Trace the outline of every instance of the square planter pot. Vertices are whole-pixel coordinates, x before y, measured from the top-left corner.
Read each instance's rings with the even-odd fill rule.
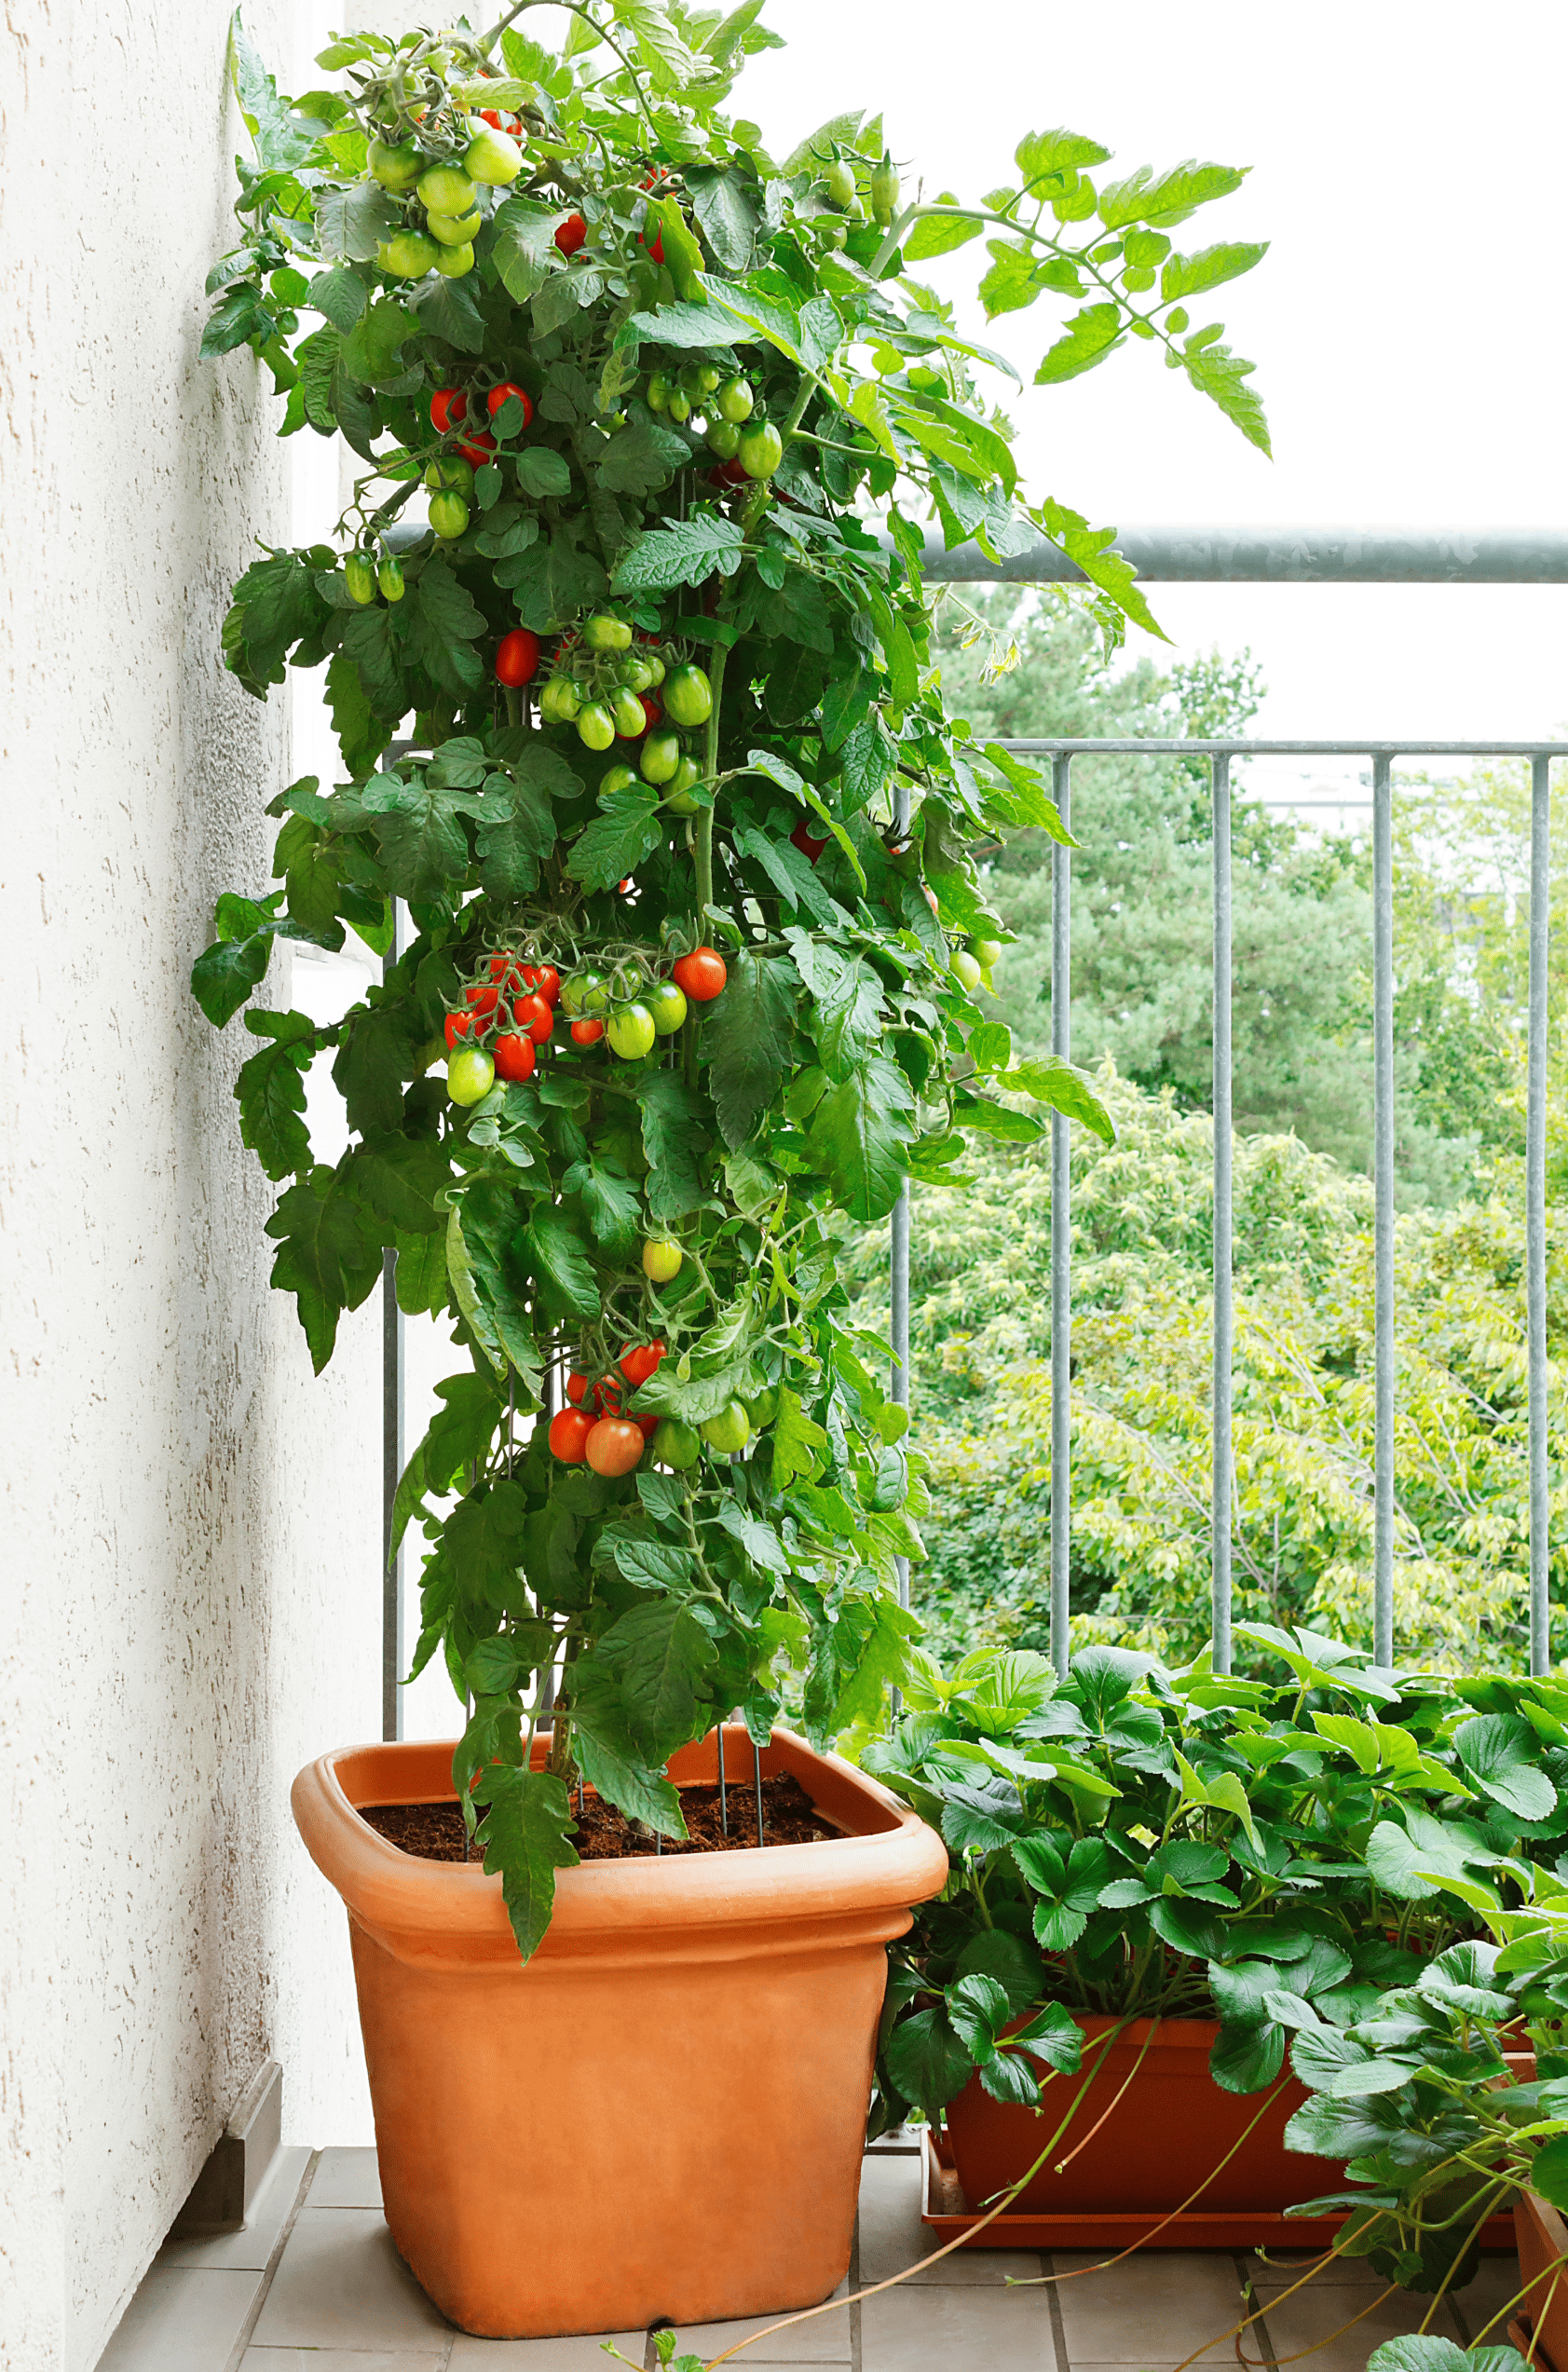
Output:
[[[839,1835],[818,1843],[586,1863],[560,1872],[551,1930],[529,1964],[520,1962],[496,1876],[404,1855],[360,1819],[357,1806],[454,1800],[451,1744],[390,1744],[338,1751],[302,1770],[293,1791],[293,1814],[309,1852],[347,1903],[387,2219],[399,2250],[431,2299],[462,2329],[484,2337],[533,2337],[634,2328],[662,2317],[687,2324],[801,2309],[828,2297],[847,2271],[887,1943],[948,1877],[948,1850],[932,1831],[870,1778],[781,1730],[762,1754],[762,1774],[793,1773]],[[673,1758],[672,1780],[711,1786],[717,1774],[712,1736]],[[723,1732],[726,1778],[740,1788],[753,1777],[752,1746],[738,1725]]]

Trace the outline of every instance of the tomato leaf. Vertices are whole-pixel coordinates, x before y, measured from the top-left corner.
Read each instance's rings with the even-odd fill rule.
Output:
[[[581,831],[566,859],[565,871],[593,891],[611,887],[631,874],[663,836],[659,791],[640,784],[609,793],[602,801],[602,811]]]
[[[615,433],[593,465],[597,483],[613,491],[644,495],[661,490],[690,459],[690,446],[675,430],[653,419],[632,424]]]
[[[825,1171],[838,1199],[852,1218],[867,1223],[886,1216],[897,1199],[905,1174],[904,1149],[912,1138],[914,1099],[902,1070],[886,1057],[875,1054],[825,1094],[812,1116],[809,1135],[812,1156]]]
[[[618,561],[611,582],[611,592],[623,596],[645,591],[666,591],[681,585],[700,586],[716,573],[731,576],[740,566],[744,537],[739,524],[715,512],[699,512],[688,521],[669,524],[642,535]]]
[[[306,1015],[292,1011],[283,1013],[253,1012],[246,1016],[246,1025],[254,1034],[273,1041],[241,1065],[233,1091],[240,1108],[241,1140],[258,1156],[267,1176],[276,1181],[311,1166],[309,1134],[302,1117],[306,1108],[304,1077],[316,1053],[315,1026]]]
[[[660,1070],[644,1074],[636,1083],[644,1150],[651,1169],[647,1190],[649,1213],[656,1220],[672,1220],[685,1216],[701,1206],[704,1191],[700,1163],[711,1137],[696,1097],[675,1070]]]
[[[522,1959],[527,1962],[543,1939],[552,1914],[556,1871],[577,1865],[579,1858],[568,1836],[574,1826],[566,1782],[553,1773],[487,1763],[474,1790],[475,1799],[488,1806],[478,1834],[484,1847],[484,1873],[501,1875],[503,1897]]]
[[[770,1105],[788,1070],[796,1008],[800,984],[794,964],[784,958],[754,955],[743,949],[729,961],[728,982],[720,997],[708,1009],[702,1023],[701,1044],[707,1065],[707,1080],[725,1145],[735,1151],[750,1137],[761,1113]]]
[[[600,1293],[590,1261],[572,1225],[557,1207],[543,1206],[536,1208],[525,1231],[529,1257],[545,1308],[557,1317],[597,1317],[600,1310]]]

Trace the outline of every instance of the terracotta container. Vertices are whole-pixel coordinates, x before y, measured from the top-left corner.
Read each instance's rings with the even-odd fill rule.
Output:
[[[1521,2193],[1512,2212],[1520,2265],[1520,2287],[1526,2292],[1517,2316],[1508,2326],[1508,2338],[1543,2372],[1568,2372],[1568,2227],[1560,2212],[1534,2193]],[[1496,2331],[1488,2335],[1488,2344],[1497,2344]]]
[[[1340,2170],[1329,2161],[1285,2148],[1283,2126],[1309,2095],[1292,2077],[1278,2092],[1244,2142],[1239,2140],[1266,2096],[1233,2094],[1213,2082],[1207,2062],[1219,2029],[1212,2021],[1165,2020],[1123,2093],[1150,2029],[1150,2021],[1135,2021],[1111,2047],[1051,2160],[1005,2213],[975,2238],[975,2246],[1124,2247],[1154,2232],[1159,2247],[1321,2246],[1331,2239],[1343,2218],[1286,2218],[1285,2209],[1341,2187]],[[1057,2076],[1046,2087],[1043,2115],[995,2102],[974,2078],[948,2107],[946,2141],[928,2168],[925,2222],[948,2237],[956,2237],[1040,2155],[1083,2079]],[[1108,2017],[1082,2016],[1085,2065],[1094,2058],[1094,2039],[1116,2023]],[[1482,2231],[1484,2247],[1507,2245],[1507,2219],[1494,2217]],[[1221,2159],[1227,2161],[1195,2199],[1192,2196]]]
[[[948,1874],[947,1847],[904,1805],[846,1763],[778,1731],[762,1757],[762,1774],[793,1773],[840,1835],[827,1841],[723,1853],[596,1861],[561,1872],[552,1929],[530,1964],[520,1964],[496,1876],[404,1855],[358,1817],[356,1806],[453,1800],[451,1744],[393,1744],[339,1751],[305,1768],[293,1788],[293,1815],[312,1858],[346,1900],[387,2216],[397,2247],[429,2297],[458,2327],[483,2337],[536,2337],[637,2328],[663,2316],[682,2325],[799,2309],[827,2297],[847,2271],[888,1940],[908,1928],[910,1905],[939,1890]],[[715,1782],[713,1736],[671,1762],[675,1783]],[[753,1751],[743,1728],[724,1732],[726,1779],[740,1787],[753,1777]]]

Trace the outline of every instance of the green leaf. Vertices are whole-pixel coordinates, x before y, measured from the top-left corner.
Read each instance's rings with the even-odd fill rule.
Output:
[[[944,1991],[950,2023],[977,2064],[983,2066],[995,2052],[1002,2030],[1014,2012],[1006,1991],[995,1979],[981,1972],[963,1976]]]
[[[914,1098],[902,1070],[885,1056],[875,1054],[824,1097],[812,1116],[809,1136],[813,1159],[825,1170],[837,1200],[851,1217],[867,1223],[886,1216],[901,1192],[906,1170],[904,1149],[912,1139]]]
[[[558,1208],[546,1205],[536,1208],[525,1230],[529,1259],[545,1306],[554,1316],[596,1318],[600,1311],[600,1294],[589,1256],[569,1221]]]
[[[1232,242],[1213,245],[1192,255],[1174,253],[1166,259],[1161,271],[1160,292],[1162,304],[1174,304],[1193,294],[1204,293],[1253,268],[1268,251],[1268,243]]]
[[[945,210],[921,212],[900,244],[906,263],[918,263],[957,250],[980,235],[984,225],[980,219]]]
[[[519,197],[510,197],[495,211],[488,261],[515,304],[525,305],[561,265],[560,252],[554,245],[554,235],[561,220],[561,210]]]
[[[690,459],[690,446],[677,431],[652,419],[632,424],[614,434],[594,463],[594,474],[599,484],[613,491],[645,495],[661,490]]]
[[[1124,182],[1108,185],[1100,194],[1098,211],[1106,226],[1111,230],[1137,222],[1162,224],[1177,222],[1200,205],[1232,193],[1240,187],[1248,170],[1187,160],[1156,176],[1149,166],[1140,167]]]
[[[1267,455],[1273,451],[1262,405],[1255,391],[1246,384],[1256,365],[1234,355],[1221,343],[1197,348],[1188,339],[1182,363],[1193,386],[1213,400],[1253,445]]]
[[[438,274],[419,288],[411,301],[422,329],[460,352],[477,355],[483,351],[486,324],[474,295],[466,281],[450,279]]]
[[[470,865],[469,843],[460,818],[484,814],[482,802],[470,795],[431,790],[422,783],[405,783],[394,777],[379,776],[367,784],[362,797],[372,818],[389,891],[417,902],[439,897],[449,883],[462,879]]]
[[[774,1424],[772,1478],[775,1488],[784,1489],[794,1479],[813,1478],[822,1465],[821,1452],[829,1448],[829,1434],[805,1414],[798,1394],[787,1386],[781,1391],[779,1414]]]
[[[659,1070],[645,1074],[636,1082],[644,1150],[651,1169],[647,1190],[649,1213],[657,1220],[673,1220],[693,1212],[703,1199],[702,1160],[711,1137],[698,1100],[676,1071]]]
[[[220,941],[209,947],[192,964],[191,988],[208,1019],[222,1029],[265,976],[270,959],[272,934],[259,933],[249,936]]]
[[[1510,2358],[1523,2372],[1524,2359],[1509,2349],[1488,2349],[1466,2352],[1447,2338],[1429,2333],[1403,2334],[1380,2345],[1368,2358],[1367,2372],[1480,2372],[1479,2356],[1495,2354]]]
[[[265,1230],[279,1245],[270,1280],[277,1288],[293,1293],[316,1373],[320,1374],[332,1356],[339,1315],[366,1300],[381,1275],[381,1247],[366,1228],[360,1209],[338,1190],[339,1181],[334,1172],[321,1167],[285,1192]]]
[[[602,801],[602,811],[586,826],[572,846],[564,865],[567,875],[592,890],[609,888],[633,873],[663,836],[659,791],[640,784],[609,793]]]
[[[1023,1830],[1024,1818],[1014,1788],[999,1781],[981,1789],[950,1782],[942,1787],[941,1828],[944,1838],[954,1852],[972,1850],[987,1853],[1010,1847]]]
[[[253,139],[261,163],[268,169],[290,168],[309,162],[316,155],[319,136],[290,111],[245,32],[240,12],[237,9],[231,19],[228,61],[230,76],[243,119]]]
[[[1271,2022],[1241,2025],[1222,2024],[1210,2052],[1209,2070],[1216,2083],[1228,2092],[1244,2095],[1264,2089],[1277,2078],[1283,2065],[1285,2038],[1283,2028]]]
[[[668,1598],[634,1607],[617,1620],[583,1661],[592,1668],[611,1670],[618,1681],[632,1735],[649,1761],[659,1764],[706,1726],[707,1706],[705,1682],[718,1659],[713,1642],[689,1607]]]
[[[895,2024],[885,2046],[884,2055],[888,2070],[900,2092],[921,2108],[928,2119],[935,2120],[944,2106],[961,2092],[974,2071],[974,2062],[966,2046],[955,2032],[943,2006],[920,2010]]]
[[[744,1143],[774,1097],[788,1070],[799,980],[793,964],[784,958],[755,956],[743,948],[729,960],[728,982],[719,999],[708,1007],[702,1024],[701,1047],[707,1059],[707,1080],[725,1144],[733,1151]]]
[[[1113,301],[1101,301],[1083,308],[1069,320],[1062,336],[1048,350],[1035,372],[1035,385],[1060,384],[1097,367],[1125,342],[1125,330],[1121,307]]]
[[[991,1928],[973,1936],[958,1957],[957,1973],[960,1977],[983,1976],[1000,1985],[1011,2014],[1017,2015],[1038,1998],[1044,1972],[1040,1956],[1018,1937],[1004,1929]]]
[[[250,283],[243,283],[230,291],[214,308],[203,329],[198,352],[201,359],[215,359],[248,342],[266,342],[276,332],[276,323],[258,288]]]
[[[1088,137],[1060,128],[1026,135],[1018,143],[1014,157],[1026,188],[1047,198],[1055,194],[1050,188],[1038,186],[1047,182],[1107,161],[1111,152]]]
[[[744,181],[736,170],[717,172],[689,167],[685,175],[698,224],[721,270],[737,274],[747,268],[761,225],[761,216]]]
[[[525,448],[515,456],[514,465],[518,484],[525,494],[536,499],[561,499],[571,491],[571,474],[569,465],[563,455],[548,447],[534,445]]]
[[[744,536],[738,523],[717,514],[700,512],[688,521],[671,524],[641,535],[619,558],[610,585],[617,595],[666,591],[681,585],[701,586],[715,573],[732,575],[740,565]]]
[[[1540,1744],[1529,1724],[1517,1716],[1492,1714],[1474,1717],[1458,1724],[1452,1740],[1467,1773],[1489,1795],[1525,1820],[1548,1820],[1557,1809],[1557,1788],[1539,1765]]]
[[[525,780],[520,777],[500,795],[493,787],[487,789],[476,838],[476,852],[481,861],[481,885],[489,897],[504,900],[530,895],[538,889],[541,864],[553,849],[557,829],[549,799]]]
[[[501,1875],[503,1897],[521,1956],[526,1963],[543,1939],[552,1915],[556,1871],[577,1865],[579,1858],[568,1836],[574,1825],[566,1782],[554,1773],[488,1765],[478,1781],[474,1795],[488,1807],[478,1835],[484,1847],[484,1872]]]
[[[1089,579],[1114,601],[1133,621],[1160,639],[1166,639],[1138,589],[1133,566],[1114,548],[1115,529],[1090,529],[1085,519],[1048,498],[1035,515],[1044,532]]]
[[[252,1033],[274,1041],[242,1064],[233,1092],[239,1104],[242,1141],[259,1156],[267,1176],[275,1181],[310,1167],[310,1140],[302,1117],[306,1105],[304,1075],[315,1053],[315,1027],[303,1013],[251,1013],[246,1021]]]
[[[599,1734],[594,1724],[603,1704],[603,1693],[590,1691],[580,1704],[574,1704],[572,1751],[582,1779],[607,1801],[616,1805],[630,1820],[641,1822],[666,1837],[684,1841],[689,1834],[682,1810],[679,1792],[664,1775],[648,1770],[627,1742],[621,1752]]]

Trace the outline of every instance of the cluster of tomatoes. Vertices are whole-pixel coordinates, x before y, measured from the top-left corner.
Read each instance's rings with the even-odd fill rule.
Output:
[[[368,174],[387,193],[406,201],[404,224],[376,248],[376,263],[389,277],[405,279],[424,279],[432,269],[448,278],[465,277],[474,266],[473,241],[484,220],[478,202],[481,186],[509,187],[522,172],[524,157],[517,140],[501,129],[498,114],[489,110],[457,163],[432,160],[413,139],[400,143],[373,139],[367,154]]]
[[[638,765],[645,780],[665,790],[670,799],[686,798],[688,813],[696,807],[689,793],[701,778],[672,727],[690,729],[705,724],[713,713],[712,685],[704,670],[689,662],[669,665],[655,647],[657,636],[635,634],[628,621],[608,612],[595,612],[576,632],[563,637],[539,696],[539,717],[548,724],[574,724],[579,740],[591,750],[605,752],[618,740],[642,743]]]
[[[673,375],[657,370],[648,380],[644,393],[649,409],[683,426],[697,410],[702,414],[702,430],[717,465],[711,474],[715,483],[727,487],[770,479],[783,458],[783,440],[776,426],[754,417],[755,393],[748,380],[738,375],[728,375],[716,363],[694,359]]]
[[[698,1427],[672,1416],[623,1414],[621,1405],[622,1383],[634,1390],[648,1380],[666,1354],[662,1339],[627,1348],[617,1361],[617,1372],[593,1380],[575,1370],[567,1377],[566,1406],[552,1420],[547,1439],[552,1455],[563,1464],[585,1464],[603,1476],[619,1478],[634,1470],[646,1452],[677,1473],[696,1465],[704,1448],[720,1456],[732,1457],[743,1452],[753,1434],[778,1415],[779,1393],[776,1385],[746,1401],[736,1397]],[[679,1265],[680,1247],[666,1239],[660,1239]],[[645,1245],[644,1264],[647,1269],[651,1244]]]
[[[464,1107],[479,1103],[498,1080],[521,1083],[533,1075],[540,1048],[552,1038],[558,1005],[568,1020],[571,1039],[581,1049],[602,1041],[621,1059],[639,1060],[684,1025],[690,1002],[710,1002],[726,986],[727,968],[717,950],[702,945],[677,958],[668,978],[653,979],[640,959],[629,955],[604,971],[591,966],[578,967],[564,981],[554,964],[527,961],[508,949],[488,956],[483,975],[465,988],[463,1004],[447,1012],[444,1022],[448,1090],[453,1101]]]
[[[425,470],[425,485],[429,492],[429,515],[430,526],[440,539],[454,542],[465,533],[470,523],[475,470],[494,459],[498,449],[497,435],[489,429],[471,425],[469,393],[461,389],[438,389],[429,405],[431,423],[439,434],[455,438],[457,453],[439,456]],[[483,392],[489,420],[495,425],[508,405],[516,403],[519,413],[499,419],[502,433],[515,435],[529,428],[534,416],[534,404],[526,390],[512,381],[501,381]]]

